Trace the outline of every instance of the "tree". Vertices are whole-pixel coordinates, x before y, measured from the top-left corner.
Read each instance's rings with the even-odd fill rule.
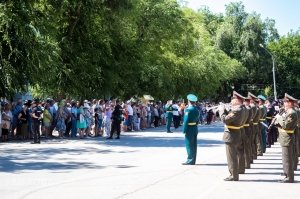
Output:
[[[274,56],[276,65],[276,71],[277,85],[279,97],[283,97],[285,92],[290,94],[299,99],[300,95],[300,78],[298,74],[300,73],[300,36],[299,31],[295,32],[290,32],[288,35],[281,38],[277,41],[271,42],[269,46],[268,46],[270,50]]]

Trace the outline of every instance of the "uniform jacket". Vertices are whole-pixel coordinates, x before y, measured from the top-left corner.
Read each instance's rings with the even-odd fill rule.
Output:
[[[185,109],[184,115],[183,126],[183,133],[187,134],[188,133],[198,133],[198,129],[197,125],[187,125],[190,123],[194,123],[198,124],[200,113],[196,107],[194,106],[189,106],[189,107]]]
[[[262,115],[261,111],[262,110],[258,108],[260,107],[255,106],[256,108],[256,113],[254,117],[253,118],[253,123],[259,123],[259,119],[261,118],[261,113]]]
[[[166,113],[166,118],[172,118],[173,116],[173,106],[168,104],[166,104],[164,108]]]
[[[279,136],[279,142],[282,147],[287,147],[294,143],[292,143],[292,139],[293,133],[289,133],[286,131],[294,131],[297,126],[297,123],[298,119],[296,110],[292,108],[290,108],[282,114],[283,120],[283,124],[278,128]]]
[[[243,111],[242,106],[238,105],[239,106],[233,106],[232,109],[227,115],[223,114],[221,117],[222,121],[226,124],[225,125],[230,126],[240,127],[243,123],[243,119],[244,119],[243,115]],[[236,144],[240,142],[241,140],[241,130],[239,129],[232,129],[228,128],[225,126],[224,129],[223,141],[226,143],[234,143]]]

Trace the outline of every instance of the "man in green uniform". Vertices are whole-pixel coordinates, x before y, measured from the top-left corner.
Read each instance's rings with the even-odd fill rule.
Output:
[[[260,143],[260,133],[259,122],[261,115],[261,111],[258,106],[258,98],[252,94],[252,95],[249,96],[253,99],[251,99],[251,104],[253,101],[253,105],[255,105],[256,113],[254,117],[253,118],[253,138],[254,144],[253,153],[254,159],[257,159],[257,156],[263,156],[262,151]]]
[[[266,128],[265,126],[267,110],[264,104],[265,104],[266,98],[262,95],[258,95],[258,102],[260,113],[261,113],[259,121],[259,128],[258,139],[259,137],[257,144],[259,146],[258,149],[260,151],[257,151],[258,154],[262,154],[266,152]]]
[[[167,101],[167,103],[164,108],[165,109],[166,117],[166,123],[167,133],[172,133],[171,130],[170,131],[173,115],[173,113],[172,100],[168,100],[170,101]]]
[[[200,114],[197,108],[196,107],[197,98],[194,94],[190,94],[187,96],[188,102],[188,106],[185,110],[184,115],[183,128],[183,132],[185,135],[185,142],[186,146],[187,154],[188,155],[187,160],[183,165],[195,165],[196,161],[197,151],[197,145],[198,123]]]
[[[241,129],[243,121],[243,111],[241,106],[243,102],[243,97],[238,93],[234,91],[233,94],[231,102],[232,107],[228,114],[224,113],[224,108],[219,108],[219,112],[222,120],[225,123],[223,139],[226,145],[226,151],[229,173],[231,175],[223,180],[227,181],[238,181],[239,179],[238,153],[238,146],[240,145],[241,141]]]
[[[293,157],[295,157],[294,162],[294,168],[295,172],[297,170],[297,166],[299,162],[300,152],[300,128],[299,130],[300,124],[300,111],[298,102],[297,100],[294,104],[295,106],[295,110],[297,114],[297,126],[295,132],[295,151],[296,155]]]
[[[252,159],[251,163],[253,163],[253,160],[257,159],[257,148],[256,144],[257,128],[258,123],[253,121],[255,120],[256,122],[257,118],[258,112],[255,100],[258,98],[250,92],[248,92],[248,97],[250,101],[250,106],[252,113],[252,117],[250,122],[251,136],[251,150]]]
[[[253,160],[252,158],[252,154],[251,135],[252,131],[250,125],[252,117],[252,110],[250,106],[250,98],[246,97],[245,97],[244,101],[244,105],[246,110],[244,127],[245,133],[245,145],[244,149],[245,159],[245,168],[249,169],[251,164]]]
[[[279,114],[275,115],[276,120],[274,124],[278,126],[279,137],[278,139],[280,144],[282,148],[282,157],[283,167],[285,178],[280,182],[287,183],[293,183],[294,181],[294,164],[293,166],[294,158],[294,132],[297,127],[297,114],[294,108],[294,104],[297,100],[291,96],[286,93],[284,99],[284,111],[281,115]]]
[[[244,174],[245,172],[246,161],[245,160],[245,155],[246,139],[247,139],[246,136],[244,126],[245,123],[246,125],[246,121],[248,118],[249,113],[248,111],[242,102],[241,106],[242,110],[242,117],[241,132],[241,141],[238,147],[238,160],[239,170],[239,174]],[[244,100],[244,97],[243,98]]]

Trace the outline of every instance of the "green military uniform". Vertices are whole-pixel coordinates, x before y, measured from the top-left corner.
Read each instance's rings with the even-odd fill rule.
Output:
[[[297,126],[295,132],[295,138],[296,152],[294,164],[294,170],[297,170],[297,166],[299,161],[300,153],[300,110],[298,106],[295,110],[296,110],[297,116]]]
[[[245,105],[246,110],[246,114],[245,115],[247,116],[246,119],[244,126],[246,138],[245,141],[245,166],[246,168],[250,168],[250,164],[252,163],[253,159],[252,154],[251,135],[252,132],[250,124],[251,124],[252,116],[252,110],[250,106],[251,105]],[[248,98],[245,100],[249,100]]]
[[[254,138],[253,136],[255,148],[254,154],[255,153],[254,157],[260,156],[262,155],[262,151],[260,143],[260,134],[259,136],[260,132],[259,124],[260,120],[259,122],[261,115],[261,110],[256,104],[256,111],[257,109],[255,117],[253,119],[253,125],[254,129],[253,134]]]
[[[171,130],[170,131],[173,115],[173,110],[172,103],[167,103],[165,106],[166,119],[166,123],[167,133],[172,133]]]
[[[281,115],[276,115],[276,121],[275,123],[278,127],[279,137],[278,139],[280,144],[282,148],[282,158],[284,174],[287,177],[281,182],[290,182],[288,183],[294,182],[294,153],[295,141],[294,132],[297,127],[298,118],[297,117],[297,113],[294,108],[287,108],[285,112]],[[289,104],[289,101],[296,101],[296,99],[287,94],[285,94],[285,99]]]
[[[249,92],[248,95],[248,96],[250,99],[251,100],[250,105],[252,112],[252,118],[250,123],[251,129],[251,147],[252,153],[251,151],[252,157],[252,164],[254,159],[257,159],[257,147],[256,143],[258,127],[259,113],[258,109],[255,103],[255,101],[257,98],[256,96]]]
[[[260,116],[259,123],[259,134],[258,132],[259,141],[261,142],[257,143],[260,147],[258,147],[258,154],[259,154],[263,155],[261,154],[265,153],[266,149],[266,127],[261,123],[266,121],[266,117],[267,111],[266,107],[262,104],[263,105],[259,105],[259,109],[261,114]],[[260,95],[259,94],[258,99],[261,100],[264,104],[264,101],[267,99],[264,96]]]
[[[245,163],[246,165],[245,158],[245,150],[246,136],[244,126],[245,123],[249,113],[247,111],[245,106],[243,105],[241,105],[242,111],[242,122],[240,130],[241,130],[241,141],[238,147],[238,160],[239,170],[239,174],[244,174],[245,172]]]
[[[240,105],[233,105],[230,112],[226,114],[221,115],[221,119],[225,124],[223,138],[224,143],[225,141],[226,147],[226,152],[228,165],[228,169],[230,174],[231,175],[223,180],[228,181],[238,181],[239,179],[238,152],[238,146],[240,145],[241,141],[241,126],[243,122],[243,111],[241,106],[242,102],[240,102]],[[243,98],[241,95],[234,91],[233,94],[234,97],[241,101]]]
[[[197,142],[198,126],[197,126],[199,119],[200,114],[198,110],[193,104],[189,104],[189,105],[185,110],[184,114],[183,127],[183,132],[185,135],[185,140],[187,155],[188,155],[187,160],[184,164],[185,165],[195,165],[196,161],[197,151]],[[197,101],[197,97],[191,94],[187,96],[187,97],[190,102],[195,102]]]

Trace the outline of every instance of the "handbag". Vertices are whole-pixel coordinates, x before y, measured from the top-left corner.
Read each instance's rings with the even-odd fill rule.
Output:
[[[1,128],[4,129],[10,129],[10,123],[11,125],[10,121],[4,120],[2,120],[1,124]]]

